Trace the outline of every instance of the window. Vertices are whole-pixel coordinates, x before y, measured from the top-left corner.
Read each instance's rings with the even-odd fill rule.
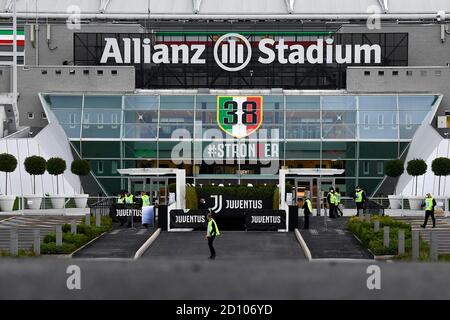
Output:
[[[112,128],[114,129],[118,127],[118,123],[119,123],[118,119],[118,115],[117,113],[113,113],[112,115],[111,113],[111,118]]]
[[[369,116],[370,115],[366,114],[364,116],[364,129],[369,129]]]
[[[70,128],[75,128],[76,116],[76,114],[74,113],[70,113],[69,116],[69,122]]]
[[[97,70],[97,75],[103,75],[103,70]]]
[[[406,114],[406,129],[412,129],[412,115],[410,114]]]
[[[413,75],[413,71],[409,70],[407,71],[406,72],[407,77],[408,76],[412,76]]]
[[[395,129],[397,128],[397,115],[398,114],[394,113],[392,115],[392,128]]]
[[[72,68],[69,72],[70,75],[75,75],[76,71],[73,69]]]
[[[28,119],[32,120],[33,118],[34,120],[34,113],[32,112],[28,112],[27,115]]]
[[[42,119],[46,120],[47,118],[46,114],[44,113],[46,112],[42,112],[41,115]]]
[[[384,74],[384,71],[378,71],[378,75],[380,76],[384,76],[385,72]]]
[[[55,74],[57,75],[61,75],[61,70],[55,70]]]
[[[383,114],[379,114],[378,117],[378,129],[383,129],[384,125],[384,119]]]
[[[103,173],[104,169],[104,165],[103,160],[102,162],[101,160],[97,162],[97,172],[99,173]]]
[[[99,113],[98,115],[97,113],[97,128],[102,129],[103,127],[104,119],[104,115],[103,113]]]
[[[383,166],[383,162],[377,162],[377,174],[382,175],[384,170],[382,169],[384,169]]]
[[[118,165],[118,161],[112,161],[111,166],[111,173],[113,174],[117,174]]]
[[[83,123],[83,127],[85,128],[89,128],[90,126],[89,127],[90,119],[90,115],[87,113],[84,114]]]
[[[41,74],[44,75],[48,74],[47,73],[47,70],[41,70]]]
[[[89,75],[90,73],[90,71],[88,70],[83,70],[83,74],[85,75]]]
[[[111,73],[113,76],[117,75],[118,73],[118,71],[116,70],[112,70]]]
[[[399,74],[399,72],[397,71],[392,71],[392,76],[398,76]]]
[[[435,72],[435,76],[441,77],[440,76],[442,75],[442,71],[440,70],[436,70]]]
[[[364,71],[364,76],[370,76],[370,71]]]
[[[369,161],[364,161],[363,164],[363,174],[365,175],[369,175],[370,169],[370,165]]]

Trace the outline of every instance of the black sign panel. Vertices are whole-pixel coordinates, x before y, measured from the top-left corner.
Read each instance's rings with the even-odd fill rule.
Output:
[[[276,231],[280,229],[286,229],[286,214],[284,210],[251,210],[246,215],[246,230],[257,230],[272,231]]]
[[[207,217],[208,210],[189,210],[187,213],[183,210],[170,210],[170,228],[193,228],[196,230],[206,230],[207,221]]]
[[[271,210],[273,207],[273,196],[267,197],[261,197],[253,199],[243,199],[231,194],[205,194],[200,191],[198,197],[200,199],[205,199],[206,207],[211,209],[213,213],[218,214],[245,214],[249,210]]]
[[[113,219],[117,221],[122,221],[122,220],[126,221],[129,217],[133,216],[134,221],[141,221],[142,213],[142,207],[138,204],[115,204],[111,209],[111,214]]]

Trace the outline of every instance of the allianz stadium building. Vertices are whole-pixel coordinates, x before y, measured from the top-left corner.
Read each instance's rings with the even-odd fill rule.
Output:
[[[430,165],[434,158],[449,155],[448,133],[450,108],[450,3],[446,0],[358,0],[352,1],[330,0],[177,0],[89,1],[17,0],[17,35],[13,31],[13,0],[0,0],[0,118],[1,129],[0,151],[13,154],[19,159],[19,169],[9,176],[9,187],[17,194],[31,193],[31,178],[24,170],[22,162],[25,157],[38,154],[46,158],[58,156],[70,161],[79,158],[90,159],[92,174],[82,180],[83,188],[91,194],[114,194],[128,185],[116,170],[127,168],[184,168],[188,182],[198,184],[278,184],[278,168],[314,169],[296,181],[316,188],[312,172],[320,174],[328,169],[340,169],[322,185],[335,184],[347,196],[359,184],[371,195],[388,195],[396,191],[408,196],[412,191],[412,178],[405,173],[400,178],[386,178],[385,165],[388,160],[422,158]],[[429,168],[427,173],[419,178],[419,192],[436,192],[437,180]],[[80,180],[67,170],[63,176],[65,193],[79,189]],[[51,176],[39,177],[38,190],[49,193],[55,185]],[[141,190],[143,181],[132,181],[133,191]],[[17,50],[17,76],[14,65],[14,46]],[[450,179],[443,184],[450,188]]]

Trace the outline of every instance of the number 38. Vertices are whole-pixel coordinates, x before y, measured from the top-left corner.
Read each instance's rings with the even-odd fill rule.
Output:
[[[242,105],[242,119],[241,123],[247,125],[253,125],[257,124],[258,120],[257,111],[257,106],[256,102],[252,101],[245,101]],[[234,125],[239,123],[238,114],[238,103],[235,101],[226,101],[224,104],[224,108],[226,111],[226,116],[224,119],[224,124],[230,125]]]

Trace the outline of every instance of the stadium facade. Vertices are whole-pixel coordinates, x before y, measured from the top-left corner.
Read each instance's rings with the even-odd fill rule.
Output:
[[[200,0],[136,1],[82,1],[18,0],[17,4],[18,32],[17,104],[14,99],[14,76],[12,58],[12,1],[0,1],[2,29],[0,79],[0,115],[4,121],[0,146],[2,152],[13,153],[19,158],[19,170],[12,174],[9,182],[13,191],[19,194],[30,193],[30,178],[20,162],[28,155],[59,156],[69,161],[75,158],[89,159],[92,166],[92,175],[82,181],[84,190],[92,194],[113,194],[126,187],[126,182],[118,173],[117,169],[147,167],[160,168],[185,168],[188,182],[197,184],[278,183],[278,168],[344,169],[344,173],[333,177],[333,182],[347,195],[361,184],[369,194],[378,195],[396,193],[411,194],[412,178],[406,174],[397,179],[385,178],[385,164],[387,160],[422,158],[430,164],[433,158],[449,154],[447,111],[450,117],[450,31],[448,27],[450,4],[446,1],[336,1],[267,0],[237,1]],[[430,169],[419,181],[419,193],[436,190],[437,181]],[[78,191],[80,180],[67,171],[64,175],[65,193]],[[54,187],[52,178],[43,175],[39,187],[43,193]],[[142,188],[142,181],[133,181],[133,191]]]

